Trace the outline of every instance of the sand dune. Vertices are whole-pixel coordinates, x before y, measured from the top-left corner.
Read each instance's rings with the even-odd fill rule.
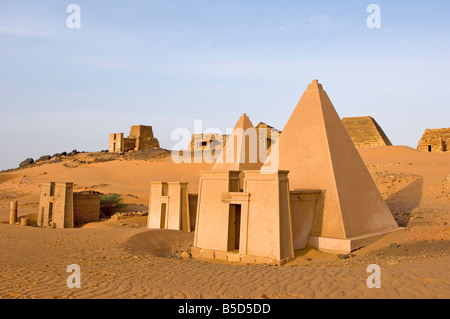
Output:
[[[200,171],[211,170],[212,164],[176,164],[171,161],[170,157],[158,162],[142,161],[115,161],[82,165],[75,168],[67,167],[64,163],[50,164],[19,170],[13,173],[0,173],[0,221],[9,219],[9,201],[19,200],[20,213],[28,214],[37,211],[39,199],[39,183],[52,181],[61,182],[74,182],[74,191],[89,190],[94,190],[104,193],[116,193],[124,195],[130,194],[135,197],[127,197],[127,203],[148,205],[150,182],[155,181],[183,181],[189,183],[188,189],[190,193],[197,193]],[[27,209],[31,205],[31,209]]]
[[[358,256],[348,260],[341,260],[334,256],[327,255],[322,260],[314,256],[302,264],[280,267],[244,265],[234,265],[230,263],[212,263],[200,260],[156,257],[153,253],[142,253],[125,246],[129,243],[159,243],[162,235],[165,239],[172,238],[170,244],[174,247],[184,240],[184,233],[181,240],[173,234],[163,235],[143,229],[122,228],[116,229],[44,229],[5,225],[0,225],[0,281],[0,298],[213,298],[448,298],[450,294],[450,282],[449,257],[422,256],[416,261],[407,261],[395,256],[383,259],[376,255],[366,258]],[[380,263],[382,274],[382,289],[369,289],[366,285],[366,268],[371,263]],[[68,289],[66,285],[67,274],[66,269],[69,264],[78,264],[81,269],[81,289]]]

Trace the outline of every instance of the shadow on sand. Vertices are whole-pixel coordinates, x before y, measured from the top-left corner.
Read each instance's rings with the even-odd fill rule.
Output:
[[[410,221],[413,210],[418,207],[422,199],[423,185],[423,179],[424,178],[420,177],[408,185],[397,192],[391,195],[386,199],[386,203],[391,210],[395,219],[400,227],[406,227]]]

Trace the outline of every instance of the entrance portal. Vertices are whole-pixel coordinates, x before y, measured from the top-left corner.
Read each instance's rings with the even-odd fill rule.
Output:
[[[228,243],[228,251],[240,250],[239,249],[240,234],[241,216],[241,205],[235,204],[230,204],[229,211],[229,220]]]

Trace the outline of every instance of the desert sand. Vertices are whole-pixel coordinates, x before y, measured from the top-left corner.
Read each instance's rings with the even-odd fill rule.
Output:
[[[0,298],[450,298],[450,227],[448,223],[450,215],[450,154],[431,154],[400,146],[358,149],[364,161],[399,225],[406,228],[402,231],[391,234],[371,245],[358,250],[342,259],[335,255],[308,249],[296,252],[296,260],[280,267],[200,260],[182,257],[182,253],[188,251],[193,240],[194,233],[146,229],[146,216],[117,220],[103,220],[73,229],[54,229],[8,225],[10,200],[19,200],[19,217],[37,213],[39,197],[39,183],[49,181],[68,181],[75,183],[75,191],[86,190],[121,194],[128,206],[124,211],[147,211],[150,181],[189,181],[189,193],[197,193],[199,172],[210,170],[213,164],[174,164],[169,157],[161,157],[155,160],[119,158],[113,161],[82,163],[74,157],[58,163],[45,163],[0,174],[0,264]],[[365,283],[369,274],[365,271],[370,264],[378,264],[381,268],[381,289],[369,289]],[[70,289],[66,286],[67,268],[72,263],[81,267],[81,289]],[[85,157],[97,155],[78,154]]]

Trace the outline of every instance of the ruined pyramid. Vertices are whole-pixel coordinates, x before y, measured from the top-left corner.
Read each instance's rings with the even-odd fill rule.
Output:
[[[383,146],[392,146],[392,144],[387,136],[376,120],[369,116],[359,117],[343,118],[342,122],[354,144],[358,148],[368,147]]]
[[[317,79],[313,81],[304,93],[286,125],[278,141],[272,148],[272,164],[276,162],[278,170],[289,170],[289,182],[291,191],[300,190],[322,190],[322,196],[315,215],[312,230],[308,240],[311,245],[321,250],[342,251],[349,251],[365,245],[390,232],[399,229],[390,211],[341,121],[328,96]]]

